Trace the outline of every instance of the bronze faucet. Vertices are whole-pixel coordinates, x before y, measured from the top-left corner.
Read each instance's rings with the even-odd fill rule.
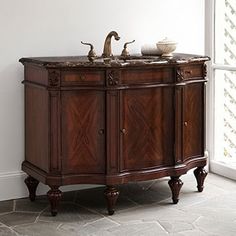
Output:
[[[117,32],[113,31],[111,31],[107,36],[104,43],[104,47],[102,57],[106,58],[106,57],[110,58],[109,57],[113,56],[111,50],[111,39],[113,35],[115,39],[115,40],[119,40],[120,38]]]

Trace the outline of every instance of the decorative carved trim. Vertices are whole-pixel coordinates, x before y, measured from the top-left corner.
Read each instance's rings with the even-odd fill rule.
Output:
[[[54,87],[59,86],[60,82],[59,84],[60,80],[60,73],[56,71],[49,71],[49,85]]]
[[[108,77],[107,75],[108,79],[108,85],[112,86],[117,85],[118,85],[119,81],[119,77],[120,77],[119,71],[115,70],[112,70],[108,72]]]
[[[182,81],[183,79],[184,81],[184,73],[182,69],[181,68],[177,68],[176,73],[176,77],[178,82]]]
[[[207,66],[204,62],[203,67],[203,77],[205,78],[207,75]]]

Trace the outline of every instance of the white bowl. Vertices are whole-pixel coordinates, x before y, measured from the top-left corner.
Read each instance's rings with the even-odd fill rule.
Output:
[[[169,39],[165,39],[161,41],[160,40],[157,44],[156,42],[157,50],[158,48],[161,52],[162,56],[168,56],[168,57],[172,56],[172,52],[174,52],[177,46],[177,43],[173,41],[167,40]]]
[[[162,52],[158,49],[154,43],[152,44],[146,44],[142,45],[141,50],[142,55],[146,55],[146,56],[150,55],[151,57],[151,55],[156,56],[154,55],[158,56],[162,54]]]

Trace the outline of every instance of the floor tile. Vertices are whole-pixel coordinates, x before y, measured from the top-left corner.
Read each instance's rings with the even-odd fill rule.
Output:
[[[37,214],[35,213],[17,212],[13,212],[8,214],[2,215],[0,217],[0,222],[1,222],[6,225],[9,226],[21,225],[22,224],[32,223],[36,220]]]
[[[0,204],[0,214],[1,214],[13,211],[13,200],[8,200],[10,201],[1,201]]]
[[[50,208],[49,208],[42,213],[39,218],[39,220],[51,222],[71,223],[72,222],[79,222],[84,224],[85,222],[87,223],[91,221],[94,221],[103,217],[100,214],[92,212],[75,204],[71,203],[65,203],[61,202],[60,206],[58,208],[58,214],[56,217],[52,217],[51,215]]]
[[[137,236],[141,236],[150,235],[148,236],[154,235],[162,236],[167,235],[169,234],[156,222],[150,222],[146,223],[142,222],[141,223],[131,224],[123,224],[119,226],[109,229],[108,232],[111,232],[113,236],[114,235],[118,236],[122,235]]]
[[[177,219],[173,221],[168,220],[168,221],[159,220],[159,222],[165,230],[169,233],[177,233],[182,232],[188,230],[193,230],[194,228],[193,224],[191,223],[182,221],[182,219]]]
[[[127,197],[133,201],[140,205],[145,204],[150,204],[158,202],[171,197],[171,193],[167,181],[163,181],[153,182],[154,181],[147,182],[147,181],[142,184],[142,182],[132,184],[128,184],[121,186],[121,195]]]
[[[118,226],[119,224],[112,221],[106,218],[101,218],[103,219],[100,219],[90,223],[85,224],[87,225],[83,225],[76,223],[64,224],[60,226],[60,229],[70,233],[79,233],[79,235],[104,235],[109,234],[108,229]]]
[[[131,222],[135,222],[144,220],[145,221],[153,221],[157,220],[170,221],[180,219],[183,221],[191,223],[195,221],[200,215],[198,214],[194,214],[190,213],[186,214],[186,213],[180,210],[171,207],[171,205],[167,205],[163,207],[157,204],[155,205],[149,205],[143,206],[135,209],[131,209],[128,211],[118,213],[120,214],[115,214],[112,216],[110,216],[111,219],[116,221],[120,223]]]
[[[33,202],[28,199],[30,198],[23,198],[25,199],[21,199],[15,200],[15,211],[33,212],[40,212],[44,210],[49,204],[48,200],[46,198],[42,199],[43,198],[39,199],[38,198],[34,201]]]
[[[18,236],[18,234],[16,232],[9,228],[5,227],[0,227],[0,235],[3,236]]]
[[[219,236],[225,235],[230,236],[235,236],[236,234],[236,224],[235,224],[230,221],[224,220],[224,216],[222,213],[222,220],[217,220],[206,217],[202,217],[196,221],[196,227],[202,231],[208,234],[211,234]]]
[[[66,234],[65,232],[57,229],[59,225],[59,223],[48,222],[44,222],[38,221],[37,223],[33,223],[31,224],[18,226],[14,227],[14,230],[18,233],[23,236],[65,236]]]

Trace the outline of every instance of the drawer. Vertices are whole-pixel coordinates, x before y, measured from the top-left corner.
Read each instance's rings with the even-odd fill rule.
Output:
[[[104,84],[105,72],[103,71],[96,71],[84,70],[80,70],[78,71],[62,71],[61,74],[61,80],[62,86],[71,85],[76,85],[74,84],[81,85],[102,85]]]
[[[193,65],[191,66],[185,66],[177,68],[177,72],[176,77],[177,77],[177,81],[187,80],[196,79],[202,79],[203,77],[203,69],[202,65]]]
[[[173,74],[173,69],[171,68],[159,68],[157,69],[141,69],[143,70],[135,69],[131,69],[122,71],[121,78],[121,83],[124,84],[131,84],[150,83],[165,83],[172,82],[174,77]]]

